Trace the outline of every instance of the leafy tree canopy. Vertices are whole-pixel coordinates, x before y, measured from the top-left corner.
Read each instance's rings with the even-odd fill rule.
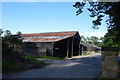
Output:
[[[18,31],[19,32],[15,32],[18,34],[22,34],[22,32]]]
[[[120,37],[120,36],[119,36],[118,35],[119,34],[115,33],[115,29],[113,28],[111,29],[109,29],[107,34],[106,32],[106,34],[102,39],[104,45],[102,46],[107,46],[116,47],[120,47],[120,38],[118,38],[115,37],[118,36],[118,37]]]
[[[120,2],[89,2],[90,5],[89,8],[87,8],[90,13],[90,15],[89,16],[93,18],[96,18],[96,20],[93,20],[92,24],[93,22],[93,28],[94,28],[98,29],[98,25],[101,25],[101,21],[102,21],[104,16],[106,15],[109,17],[106,19],[106,23],[108,26],[106,27],[111,28],[116,27],[120,29],[119,27],[120,23]],[[80,15],[83,11],[83,7],[84,7],[86,3],[84,2],[76,2],[75,5],[72,6],[75,7],[77,9],[76,14],[76,15]]]
[[[97,38],[99,37],[93,36],[85,38],[82,34],[81,39],[81,43],[88,43],[93,44],[97,46],[101,46],[102,42],[101,39]]]
[[[107,25],[108,31],[109,32],[105,35],[104,39],[105,37],[104,43],[107,44],[107,43],[109,44],[105,46],[120,46],[120,2],[89,2],[89,6],[90,5],[87,9],[90,13],[89,17],[90,15],[90,17],[95,19],[92,21],[93,25],[92,27],[95,29],[99,29],[99,28],[98,26],[102,24],[102,20],[105,19],[106,19],[105,21]],[[84,2],[77,2],[72,6],[75,7],[77,9],[76,14],[76,15],[80,15],[83,11],[83,9],[86,3]],[[107,18],[103,18],[105,17],[107,16]],[[107,42],[108,41],[110,42]]]

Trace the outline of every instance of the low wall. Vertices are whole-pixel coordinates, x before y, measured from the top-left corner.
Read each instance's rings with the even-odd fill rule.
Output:
[[[119,48],[113,47],[102,47],[101,51],[102,57],[102,68],[103,66],[102,70],[103,69],[102,73],[102,77],[105,78],[117,78],[118,76],[119,71],[118,73],[119,70],[118,65],[118,60]]]
[[[119,55],[118,64],[118,78],[120,78],[120,53],[119,51]]]

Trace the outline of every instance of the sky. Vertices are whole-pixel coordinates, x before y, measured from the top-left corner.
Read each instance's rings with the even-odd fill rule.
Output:
[[[101,37],[105,35],[107,31],[107,28],[104,20],[102,23],[102,24],[98,30],[92,28],[92,20],[94,20],[90,17],[89,16],[90,13],[87,10],[88,4],[84,7],[82,15],[76,16],[76,10],[73,6],[74,3],[75,5],[75,2],[0,2],[0,7],[2,11],[2,21],[0,18],[0,26],[2,26],[2,29],[5,30],[10,30],[14,35],[17,31],[21,31],[23,34],[32,33],[50,32],[68,31],[79,31],[80,36],[81,35],[84,35],[85,37],[96,36],[100,38]]]

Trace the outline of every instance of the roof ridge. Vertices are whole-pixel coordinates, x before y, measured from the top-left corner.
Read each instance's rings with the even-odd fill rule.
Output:
[[[37,34],[48,33],[59,33],[70,32],[79,32],[77,31],[60,31],[58,32],[46,32],[34,33],[25,33],[28,34]],[[23,35],[24,35],[24,34],[23,33]]]

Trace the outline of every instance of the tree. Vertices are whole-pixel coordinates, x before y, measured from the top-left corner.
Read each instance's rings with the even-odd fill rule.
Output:
[[[116,42],[114,43],[119,44],[120,38],[120,2],[89,2],[90,5],[89,8],[87,8],[90,13],[91,13],[90,16],[91,18],[95,18],[96,19],[92,21],[93,25],[92,27],[95,29],[96,29],[100,28],[97,26],[102,24],[101,23],[103,19],[103,17],[106,17],[107,15],[108,19],[107,17],[106,22],[108,29],[108,30],[112,30],[110,31],[108,31],[108,33],[112,31],[113,30],[114,30],[114,33],[113,34],[115,38],[113,38],[113,42]],[[77,9],[76,14],[76,15],[80,15],[83,11],[82,11],[84,6],[85,6],[86,3],[84,2],[76,2],[75,5],[72,6],[75,7]]]
[[[85,38],[82,34],[81,39],[81,43],[88,43],[93,44],[97,46],[99,46],[100,40],[98,37],[94,36],[89,37]]]
[[[79,37],[81,37],[81,43],[86,43],[87,41],[87,40],[83,35]]]
[[[105,37],[102,37],[100,39],[102,43],[104,41]]]
[[[107,15],[108,17],[106,20],[108,27],[109,28],[116,27],[120,27],[117,25],[120,25],[119,21],[120,22],[119,16],[120,18],[120,13],[119,15],[120,11],[119,9],[120,7],[120,2],[89,2],[90,6],[91,7],[87,8],[90,13],[91,11],[91,14],[89,16],[93,18],[97,17],[96,18],[96,20],[93,20],[92,24],[93,22],[93,28],[98,28],[98,25],[101,25],[101,21],[102,21],[104,16]],[[72,6],[79,10],[76,11],[76,15],[78,15],[82,13],[83,11],[82,10],[84,6],[86,3],[84,2],[76,2],[75,5]]]
[[[7,31],[4,31],[4,35],[5,37],[10,36],[12,35],[10,31],[9,30],[5,30]]]
[[[15,33],[19,34],[18,35],[23,33],[19,31]]]
[[[1,37],[4,31],[2,30],[4,29],[0,29],[0,37]]]
[[[20,39],[14,36],[12,36],[11,32],[9,30],[5,30],[7,31],[4,31],[4,36],[2,38],[2,55],[3,53],[2,57],[3,61],[8,61],[15,62],[20,60],[23,47],[22,40],[23,39]]]
[[[116,38],[117,34],[115,33],[114,28],[111,29],[109,29],[107,34],[106,32],[106,35],[102,38],[103,44],[103,46],[107,46],[116,47],[120,47],[120,41],[115,39],[118,39]],[[117,43],[117,41],[118,41],[118,42]]]
[[[87,43],[93,44],[91,40],[91,37],[87,37]]]
[[[95,36],[90,36],[92,37],[88,37],[88,42],[95,45],[98,45],[99,41],[99,38]]]

